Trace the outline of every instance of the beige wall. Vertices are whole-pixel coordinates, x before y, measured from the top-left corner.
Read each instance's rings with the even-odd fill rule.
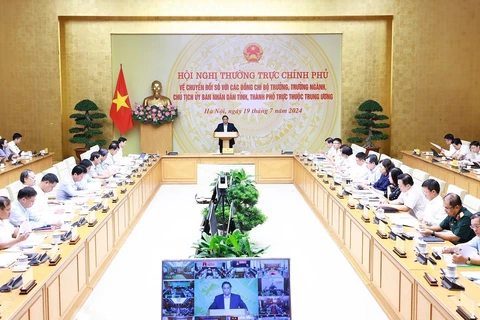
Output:
[[[8,1],[2,0],[0,4],[2,15],[0,22],[0,46],[2,50],[0,88],[2,119],[0,135],[8,137],[17,130],[25,136],[23,149],[37,150],[47,146],[61,158],[71,154],[73,147],[69,142],[67,129],[71,124],[68,116],[76,102],[86,98],[94,100],[106,114],[109,110],[113,88],[110,37],[110,33],[212,33],[231,32],[272,33],[295,32],[305,33],[343,32],[342,136],[347,138],[357,106],[366,99],[377,99],[392,117],[392,138],[383,145],[395,155],[400,149],[426,148],[430,140],[440,141],[446,131],[451,132],[467,140],[480,138],[474,124],[480,113],[476,105],[479,93],[476,89],[479,65],[476,54],[480,46],[477,40],[480,22],[475,19],[480,10],[476,0],[463,1],[413,0],[386,1],[382,0],[358,1],[345,0],[287,1],[176,1],[62,1],[38,0]],[[108,121],[104,130],[107,140],[117,135]],[[452,116],[458,114],[461,120],[453,123]]]

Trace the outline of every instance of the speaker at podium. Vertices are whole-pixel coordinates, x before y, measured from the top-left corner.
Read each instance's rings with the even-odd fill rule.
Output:
[[[238,138],[238,132],[214,132],[214,137],[219,139],[222,140],[222,154],[233,154],[233,148],[230,148],[230,140],[236,138]]]

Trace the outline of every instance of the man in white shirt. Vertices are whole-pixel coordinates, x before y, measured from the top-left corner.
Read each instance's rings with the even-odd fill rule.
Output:
[[[423,193],[429,201],[426,206],[424,212],[417,212],[417,218],[422,221],[423,224],[430,226],[438,225],[446,218],[447,214],[443,205],[443,199],[440,195],[440,186],[437,180],[431,179],[426,179],[422,184]]]
[[[399,198],[385,205],[385,206],[392,207],[397,210],[403,212],[409,212],[412,216],[417,217],[417,213],[424,211],[427,204],[427,199],[420,188],[414,187],[414,182],[412,177],[408,174],[402,174],[398,176],[398,181],[399,187],[401,191]]]
[[[350,167],[350,175],[353,180],[366,180],[368,175],[369,170],[367,168],[365,164],[366,160],[365,161],[366,156],[364,152],[358,152],[355,156],[355,164]]]
[[[0,195],[0,250],[8,248],[25,240],[29,237],[29,233],[19,235],[18,233],[19,229],[14,227],[9,221],[9,219],[11,212],[11,204],[10,200],[6,197]]]
[[[466,155],[464,159],[473,162],[480,162],[480,142],[478,141],[472,141],[469,146],[470,148],[470,150]]]
[[[17,227],[24,221],[29,221],[32,228],[42,227],[46,225],[45,221],[43,220],[30,209],[33,206],[36,199],[37,193],[32,187],[25,187],[19,190],[17,200],[12,202],[11,209],[11,214],[9,220],[11,224]]]
[[[92,164],[93,165],[91,169],[88,173],[89,174],[91,178],[98,179],[104,179],[109,178],[112,174],[111,172],[103,170],[101,162],[102,162],[102,155],[98,152],[92,152],[90,156],[90,160]],[[104,155],[106,159],[106,156],[108,152]]]
[[[80,191],[84,190],[80,182],[83,178],[83,176],[87,173],[87,169],[83,166],[77,165],[72,170],[71,181],[62,181],[58,186],[56,192],[56,200],[69,200],[77,196],[81,196],[86,193]]]
[[[378,167],[378,158],[376,155],[372,154],[373,155],[368,155],[366,159],[366,167],[368,170],[368,172],[366,180],[372,185],[380,179],[381,173]]]
[[[104,169],[108,169],[110,167],[114,166],[115,163],[114,158],[113,158],[118,151],[118,146],[116,142],[111,142],[108,149],[108,153],[106,158],[104,162],[103,163],[103,167]]]
[[[341,157],[335,160],[335,164],[337,167],[344,166],[344,167],[349,168],[356,164],[355,158],[353,155],[353,150],[348,146],[345,145],[341,147]]]
[[[51,173],[47,173],[42,177],[41,182],[37,185],[33,186],[37,194],[34,205],[30,209],[37,214],[41,214],[49,211],[48,198],[46,194],[52,191],[55,187],[59,181],[57,176]]]
[[[25,186],[27,186],[34,187],[36,182],[35,179],[35,173],[31,170],[27,169],[27,170],[22,171],[20,175],[20,182]]]
[[[22,135],[19,133],[14,133],[12,139],[13,140],[8,143],[8,147],[11,152],[16,155],[20,155],[21,151],[18,147],[18,145],[21,141],[22,139]]]
[[[333,162],[340,161],[341,161],[342,156],[341,154],[341,150],[340,148],[342,144],[342,140],[339,138],[335,138],[334,137],[332,147],[333,145],[333,151],[330,153],[333,155],[328,156],[328,159]]]
[[[468,146],[463,146],[461,139],[457,138],[455,138],[452,142],[453,145],[455,150],[451,155],[451,156],[453,159],[462,160],[466,155],[469,151],[469,150]]]
[[[123,148],[125,148],[127,141],[128,140],[124,137],[119,137],[118,141],[117,139],[118,148],[117,152],[114,156],[114,162],[118,163],[118,162],[122,160],[123,156]]]

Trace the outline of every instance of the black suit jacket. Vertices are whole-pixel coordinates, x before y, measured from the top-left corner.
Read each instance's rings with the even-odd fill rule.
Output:
[[[227,132],[238,132],[237,128],[235,127],[233,123],[228,123],[227,126]],[[218,125],[214,132],[224,132],[224,126],[223,122],[219,124]],[[231,147],[235,144],[235,140],[232,138],[230,141],[230,147]],[[222,145],[222,141],[223,140],[219,139],[219,145]]]

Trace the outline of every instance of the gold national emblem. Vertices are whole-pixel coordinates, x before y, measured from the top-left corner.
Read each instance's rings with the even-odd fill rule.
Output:
[[[253,63],[258,63],[262,57],[263,55],[263,50],[261,46],[259,44],[255,43],[250,43],[246,45],[244,49],[243,54],[246,60],[250,63],[255,62]]]

